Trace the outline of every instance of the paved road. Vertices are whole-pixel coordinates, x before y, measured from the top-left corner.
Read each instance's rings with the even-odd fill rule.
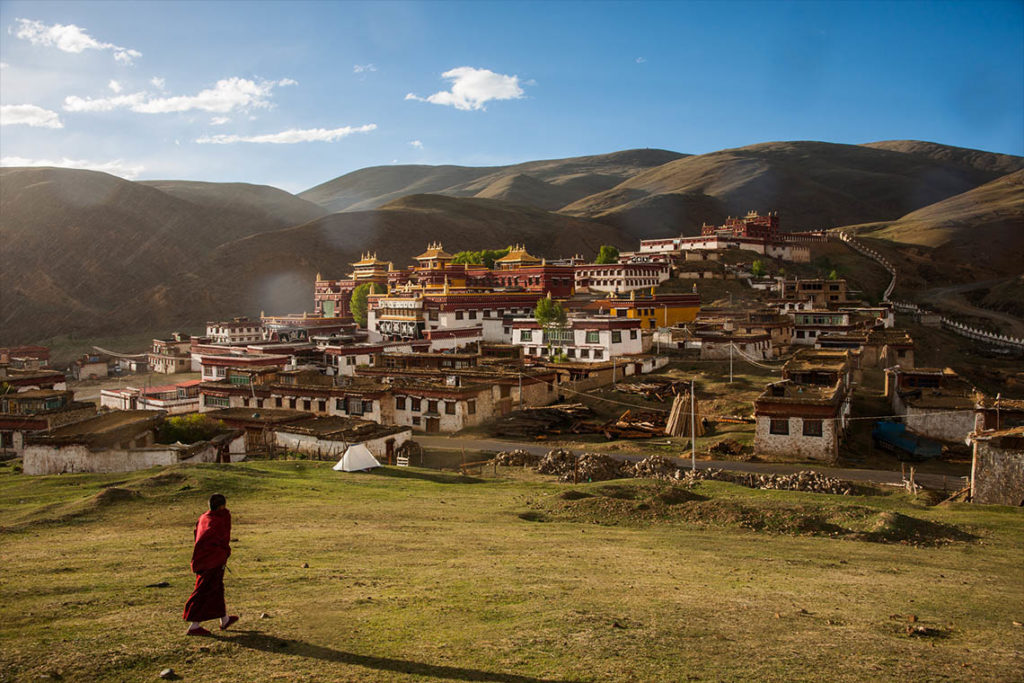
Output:
[[[703,460],[697,459],[696,466],[699,470],[712,468],[763,474],[787,474],[807,470],[817,471],[836,478],[852,481],[889,484],[900,484],[903,479],[899,471],[825,467],[806,464],[759,463],[736,461]],[[415,440],[428,449],[465,449],[473,451],[502,451],[521,449],[533,454],[544,455],[553,448],[557,448],[557,444],[549,444],[509,441],[494,439],[469,439],[418,435]],[[960,489],[964,485],[962,478],[938,474],[926,474],[918,473],[915,478],[917,483],[928,488],[951,491]],[[635,462],[654,453],[605,453],[615,458]],[[671,458],[682,468],[691,466],[690,457]],[[664,455],[663,451],[656,454]]]

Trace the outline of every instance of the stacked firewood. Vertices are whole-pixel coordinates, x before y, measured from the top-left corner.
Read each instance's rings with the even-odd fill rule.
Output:
[[[595,414],[586,406],[580,403],[538,407],[533,407],[513,412],[496,420],[491,431],[495,436],[522,437],[532,438],[549,435],[590,433],[597,431],[599,424],[589,421]]]
[[[520,467],[527,466],[534,466],[538,464],[541,458],[537,455],[533,454],[521,449],[499,452],[492,460],[491,462],[498,465],[507,466],[516,466]]]

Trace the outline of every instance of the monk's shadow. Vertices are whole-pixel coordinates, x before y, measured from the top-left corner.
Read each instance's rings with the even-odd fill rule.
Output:
[[[554,679],[543,679],[507,673],[495,672],[441,665],[370,655],[365,655],[333,649],[296,640],[271,636],[258,631],[237,630],[231,635],[217,635],[218,639],[251,649],[274,653],[310,658],[384,671],[453,680],[510,683],[559,683]]]

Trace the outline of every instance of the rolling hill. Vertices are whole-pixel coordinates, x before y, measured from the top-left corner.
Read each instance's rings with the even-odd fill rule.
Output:
[[[300,193],[299,197],[318,204],[332,211],[347,211],[372,209],[406,195],[428,193],[462,197],[477,197],[509,200],[553,210],[591,194],[608,189],[642,171],[682,157],[679,153],[654,149],[638,149],[601,155],[538,161],[498,167],[425,166],[406,165],[372,167],[347,174]]]
[[[780,212],[784,230],[802,230],[895,219],[909,212],[966,191],[1004,175],[1002,168],[1024,167],[1024,159],[936,145],[927,153],[916,148],[911,152],[864,146],[811,142],[772,142],[678,159],[639,174],[606,191],[583,198],[561,209],[564,214],[590,218],[615,225],[635,238],[643,236],[659,237],[696,233],[703,220],[716,221],[724,215],[741,215],[751,209]],[[975,155],[974,164],[963,161],[968,153]],[[950,159],[943,159],[940,150],[945,151]]]

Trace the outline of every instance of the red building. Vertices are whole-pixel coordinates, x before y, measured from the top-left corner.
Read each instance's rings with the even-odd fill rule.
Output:
[[[707,236],[724,234],[734,237],[762,239],[775,241],[780,239],[779,219],[777,212],[772,212],[764,216],[759,215],[756,211],[752,211],[742,218],[728,218],[723,226],[702,225],[701,234]]]

